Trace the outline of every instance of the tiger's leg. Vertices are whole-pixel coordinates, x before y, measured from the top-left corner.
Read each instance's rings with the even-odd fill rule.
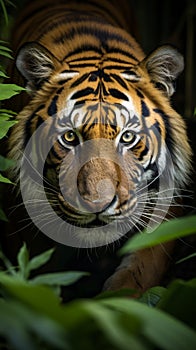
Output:
[[[160,284],[165,272],[166,272],[171,261],[171,255],[174,248],[175,242],[168,242],[168,243],[139,251],[133,254],[126,255],[123,259],[121,263],[117,268],[113,275],[108,279],[106,281],[104,285],[104,290],[116,290],[120,289],[127,288],[135,289],[140,292],[143,292],[149,288],[154,286]]]

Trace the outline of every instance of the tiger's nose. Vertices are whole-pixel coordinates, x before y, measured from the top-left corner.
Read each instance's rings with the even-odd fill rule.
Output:
[[[92,213],[98,213],[102,212],[111,205],[116,195],[116,191],[113,183],[110,179],[106,178],[98,181],[94,192],[90,193],[81,194],[81,203],[85,210]]]

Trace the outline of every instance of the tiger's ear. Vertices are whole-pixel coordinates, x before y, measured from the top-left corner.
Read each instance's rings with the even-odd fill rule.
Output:
[[[16,60],[16,65],[18,69],[23,76],[28,82],[27,88],[30,88],[30,90],[34,90],[40,87],[43,81],[47,79],[51,74],[55,66],[57,59],[45,48],[41,45],[33,42],[30,42],[23,45],[19,50]]]
[[[165,45],[160,47],[154,51],[141,62],[141,65],[144,65],[148,72],[152,80],[158,88],[164,91],[167,96],[171,96],[175,91],[174,87],[174,83],[177,77],[182,71],[184,68],[184,61],[183,57],[176,49],[169,45]]]

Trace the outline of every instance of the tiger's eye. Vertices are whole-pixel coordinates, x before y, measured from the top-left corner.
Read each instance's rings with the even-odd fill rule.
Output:
[[[76,136],[74,132],[70,130],[71,131],[67,131],[64,135],[64,137],[65,141],[69,142],[73,142],[74,141]]]
[[[121,142],[124,143],[128,143],[132,142],[134,138],[134,134],[132,132],[128,131],[126,131],[121,137]]]
[[[66,142],[68,144],[74,144],[78,142],[78,138],[76,134],[73,130],[69,130],[65,132],[62,138],[64,142]]]

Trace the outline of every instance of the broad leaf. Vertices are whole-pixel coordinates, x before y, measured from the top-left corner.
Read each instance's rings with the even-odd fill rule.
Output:
[[[93,303],[89,302],[83,304],[83,308],[85,308],[88,312],[95,320],[97,322],[98,326],[103,332],[105,336],[110,342],[113,346],[124,350],[128,350],[132,349],[137,350],[146,350],[146,347],[136,335],[137,335],[141,327],[141,323],[138,317],[134,315],[130,319],[126,319],[127,323],[123,322],[123,318],[125,315],[120,314],[120,313],[105,307],[98,303]]]
[[[20,276],[24,279],[27,279],[29,275],[28,266],[29,258],[29,254],[25,243],[24,243],[19,252],[17,256],[17,259],[19,267],[19,272]]]
[[[8,51],[2,50],[0,48],[0,56],[2,56],[6,57],[10,59],[14,59],[13,58],[10,54],[11,53],[6,52]]]
[[[70,272],[65,272],[51,273],[40,275],[32,279],[31,278],[31,283],[34,284],[50,285],[52,286],[54,285],[67,286],[74,283],[80,279],[81,277],[89,275],[89,274],[85,272],[73,271],[68,271]]]
[[[56,349],[67,349],[63,328],[58,324],[52,320],[39,314],[34,312],[31,308],[28,308],[24,305],[15,301],[11,300],[7,302],[0,299],[0,307],[1,311],[0,316],[0,334],[6,339],[8,343],[12,345],[14,349],[22,350],[23,349],[27,349],[38,350],[40,341],[52,346]]]
[[[8,184],[12,184],[12,183],[9,179],[5,177],[1,174],[0,175],[0,182],[7,183]]]
[[[8,78],[8,77],[5,73],[0,70],[0,77],[4,78]]]
[[[137,234],[132,238],[124,245],[120,251],[121,254],[138,250],[150,247],[169,241],[190,235],[196,233],[196,215],[190,217],[175,219],[171,220],[167,222],[164,222],[157,228],[154,231],[150,232],[145,231]]]
[[[26,90],[22,87],[18,86],[14,84],[6,84],[0,83],[0,100],[3,100],[8,99],[15,95],[19,94],[20,92]]]
[[[2,115],[6,115],[5,114],[9,116],[9,118],[13,116],[17,115],[17,113],[11,110],[5,109],[0,109],[0,117],[1,119]]]
[[[5,171],[9,169],[9,168],[15,164],[15,162],[13,160],[6,158],[1,155],[0,156],[0,171]]]
[[[0,117],[0,139],[1,139],[6,136],[6,135],[8,131],[12,126],[16,124],[16,121],[14,121],[2,120]]]
[[[151,307],[155,307],[157,304],[163,297],[167,290],[163,287],[156,286],[149,289],[138,299],[139,301],[144,303]]]
[[[11,52],[13,51],[9,48],[5,46],[1,45],[0,46],[0,50]]]
[[[45,252],[38,255],[34,257],[30,260],[28,264],[28,268],[29,272],[38,268],[45,264],[47,262],[48,262],[52,255],[54,251],[54,249],[49,249],[51,250],[45,251]]]
[[[101,304],[113,309],[114,310],[122,312],[125,316],[127,314],[132,317],[137,317],[143,324],[142,331],[141,335],[156,345],[156,347],[167,350],[175,349],[182,350],[194,350],[196,347],[196,333],[190,328],[184,324],[173,317],[160,310],[153,308],[149,307],[146,305],[133,300],[118,299],[114,299],[102,300],[100,302]]]
[[[196,330],[196,323],[195,312],[192,310],[196,310],[196,277],[195,279],[188,281],[176,280],[170,285],[158,304],[158,307],[179,319],[188,324]]]

